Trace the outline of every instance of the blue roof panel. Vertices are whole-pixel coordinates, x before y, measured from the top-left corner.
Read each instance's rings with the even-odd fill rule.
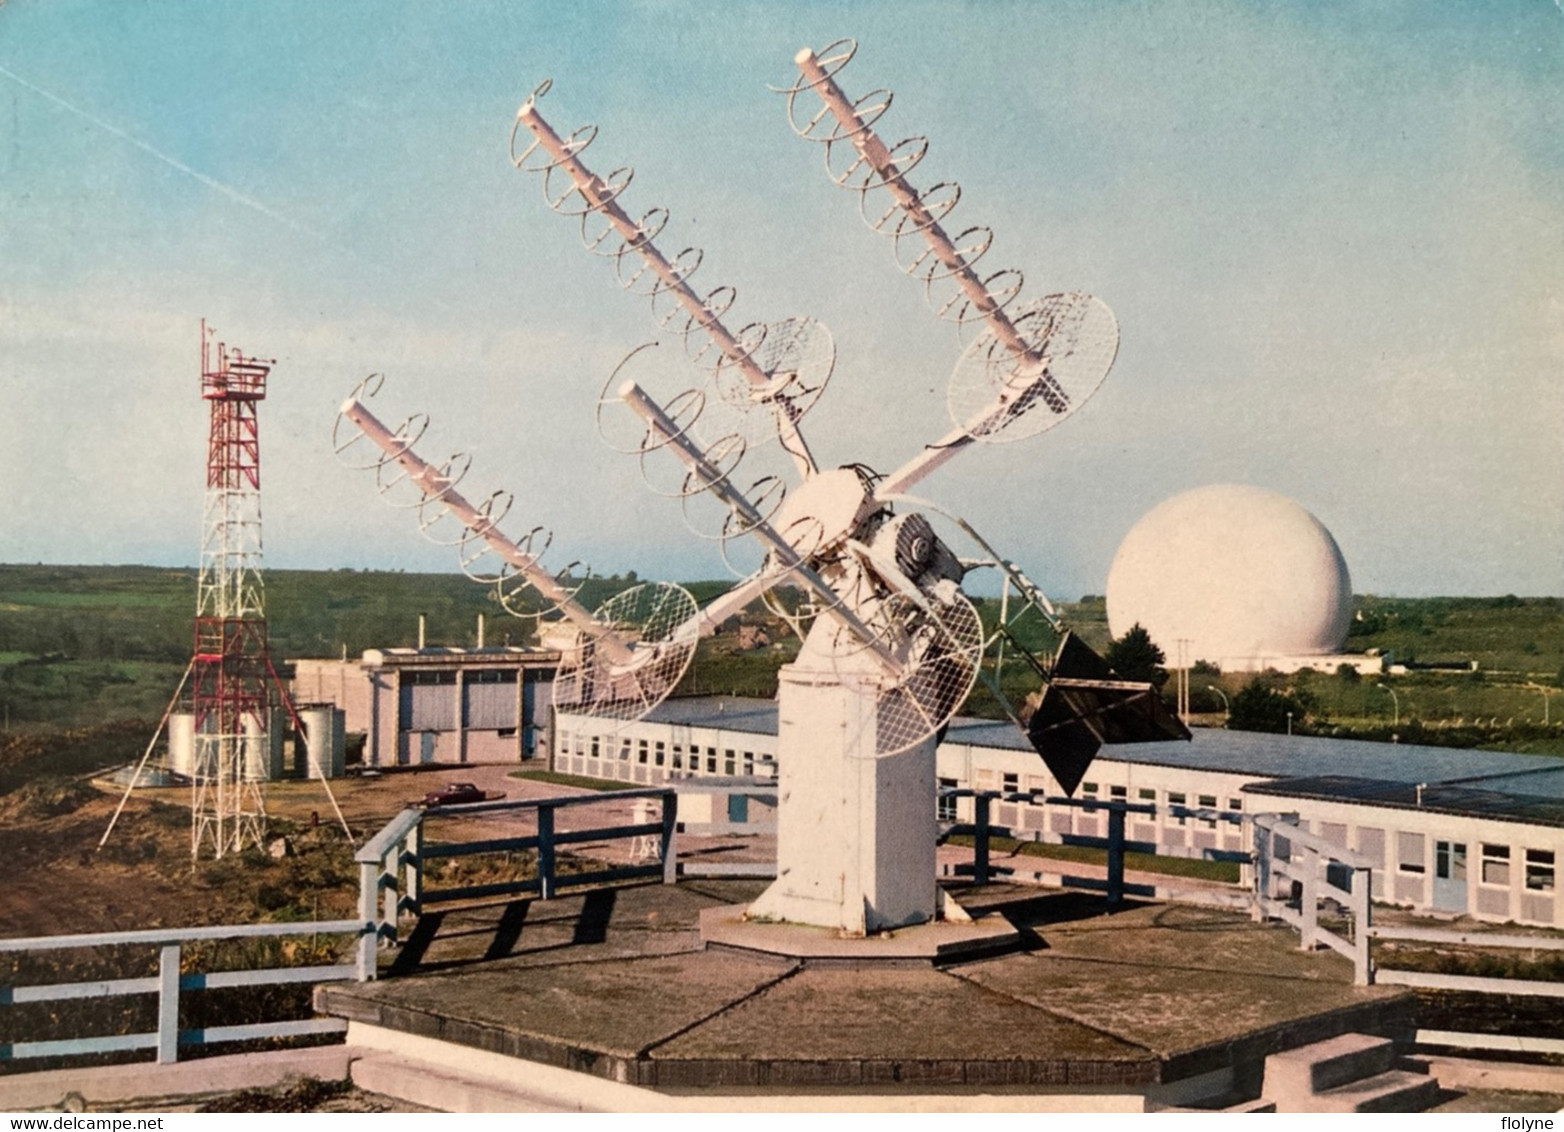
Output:
[[[1479,779],[1484,789],[1531,796],[1564,797],[1564,762],[1550,756],[1327,738],[1199,728],[1194,730],[1192,740],[1117,745],[1105,748],[1098,757],[1132,763],[1214,771],[1274,778],[1341,776],[1368,777],[1399,783],[1430,783]],[[775,701],[734,697],[692,697],[665,701],[647,717],[654,722],[718,727],[758,734],[776,734],[777,712]],[[1031,752],[1029,740],[1010,722],[957,717],[949,727],[945,742]]]

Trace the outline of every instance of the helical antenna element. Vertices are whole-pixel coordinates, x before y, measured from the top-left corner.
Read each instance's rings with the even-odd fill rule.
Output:
[[[468,576],[493,587],[498,602],[510,612],[533,619],[558,615],[575,628],[574,644],[562,654],[559,670],[564,696],[555,700],[585,714],[614,719],[639,718],[673,690],[693,658],[699,621],[695,600],[679,586],[659,583],[616,594],[594,613],[581,606],[576,597],[589,572],[577,561],[552,574],[540,562],[553,537],[543,528],[534,528],[518,543],[501,530],[514,497],[500,490],[475,507],[456,490],[469,465],[465,457],[455,457],[438,467],[423,460],[414,450],[408,429],[391,432],[354,396],[339,410],[384,457],[372,465],[383,487],[411,484],[424,498],[418,508],[419,528],[428,537],[447,512],[465,532],[455,543],[459,565]],[[396,471],[383,470],[394,462]]]
[[[1110,308],[1097,297],[1078,292],[1047,296],[1019,307],[1011,323],[1038,361],[1034,366],[1023,361],[990,330],[975,338],[958,360],[948,386],[948,407],[952,421],[971,438],[989,443],[1024,439],[1050,429],[1078,411],[1102,384],[1115,361],[1119,340],[1118,323]]]
[[[1010,326],[1004,310],[1017,299],[1024,280],[1016,269],[1001,269],[981,278],[973,268],[993,244],[990,230],[974,225],[950,237],[943,226],[960,199],[959,185],[941,181],[921,195],[907,177],[926,157],[928,141],[915,135],[888,147],[873,130],[890,105],[889,93],[877,91],[852,101],[837,84],[836,77],[853,54],[835,43],[820,56],[806,49],[794,59],[802,77],[781,92],[787,95],[789,122],[800,137],[822,145],[828,176],[835,183],[858,194],[860,215],[871,229],[892,239],[901,270],[924,285],[925,299],[938,317],[963,326],[979,320],[986,322],[1006,348],[1023,355],[1026,347]],[[816,94],[822,106],[801,123],[798,100],[805,90]],[[954,284],[958,294],[946,294],[946,283]],[[915,251],[904,246],[909,239],[918,245]]]
[[[467,524],[465,533],[457,547],[460,570],[472,580],[486,585],[499,583],[515,571],[513,565],[498,553],[485,536],[500,528],[514,502],[514,497],[511,492],[501,489],[490,494],[476,509],[478,521]],[[483,565],[490,559],[497,559],[497,565]]]
[[[715,373],[718,368],[731,368],[754,390],[765,390],[773,380],[744,337],[730,332],[722,321],[736,301],[736,291],[726,285],[700,292],[691,283],[702,262],[704,252],[690,245],[669,258],[654,243],[667,221],[667,211],[655,208],[634,222],[619,201],[634,174],[627,166],[616,170],[605,179],[590,171],[580,157],[597,132],[584,127],[562,138],[536,109],[545,85],[528,98],[519,109],[511,137],[512,160],[520,171],[543,174],[545,200],[553,211],[579,218],[583,243],[593,253],[611,260],[622,288],[649,297],[657,324],[684,339],[685,350]],[[815,471],[814,461],[796,428],[800,418],[814,400],[800,405],[765,409],[760,417],[770,428],[765,438],[778,437],[806,477]],[[747,441],[759,440],[758,430],[745,430]],[[531,134],[531,141],[521,146],[522,130]],[[560,177],[570,178],[568,190],[557,183]]]
[[[458,546],[461,540],[461,533],[449,537],[439,532],[441,521],[454,518],[443,502],[458,486],[465,477],[471,466],[471,456],[465,453],[457,453],[439,467],[439,478],[445,483],[445,487],[432,495],[424,495],[419,505],[418,519],[420,531],[429,541],[442,546]],[[454,519],[458,532],[465,529]]]
[[[343,405],[333,429],[333,446],[341,458],[362,440],[367,450],[377,452],[375,460],[343,460],[351,466],[374,471],[378,493],[394,506],[416,511],[419,532],[432,543],[455,548],[460,569],[475,581],[495,588],[497,600],[517,616],[538,617],[559,611],[575,594],[589,572],[577,562],[555,573],[547,596],[538,591],[526,604],[519,599],[522,589],[535,588],[534,579],[517,567],[517,561],[542,570],[541,558],[553,540],[544,528],[534,528],[520,543],[510,540],[500,529],[514,501],[509,491],[496,491],[474,507],[457,490],[471,469],[471,456],[460,452],[436,467],[423,461],[413,449],[430,424],[427,414],[415,414],[394,431],[387,430],[364,409],[362,400],[379,392],[384,377],[377,373],[361,383]],[[344,420],[356,427],[357,437],[344,438]],[[393,493],[404,494],[416,490],[417,498],[403,503]]]

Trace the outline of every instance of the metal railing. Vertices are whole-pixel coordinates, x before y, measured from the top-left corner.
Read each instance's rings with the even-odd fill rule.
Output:
[[[1299,827],[1296,815],[1263,814],[1254,816],[1254,912],[1256,919],[1277,918],[1300,931],[1300,949],[1309,950],[1325,945],[1353,962],[1355,985],[1366,985],[1374,981],[1370,955],[1372,866],[1361,857]],[[1335,932],[1320,922],[1321,904],[1331,901],[1347,916],[1347,934]],[[1278,885],[1287,885],[1286,896],[1277,895]]]
[[[89,948],[139,946],[159,948],[157,975],[0,987],[0,1006],[157,995],[157,1026],[146,1032],[0,1043],[0,1062],[150,1049],[161,1064],[177,1061],[181,1047],[345,1032],[346,1021],[336,1018],[308,1018],[200,1028],[179,1027],[182,993],[376,978],[380,945],[396,943],[401,914],[417,915],[429,904],[529,892],[549,900],[564,888],[657,877],[669,884],[676,878],[677,860],[674,844],[677,803],[675,791],[665,788],[526,801],[479,803],[430,811],[408,808],[395,816],[355,853],[360,883],[358,919],[161,929],[0,940],[0,953],[36,953]],[[253,940],[306,935],[355,936],[352,963],[184,973],[185,944],[201,941]],[[425,886],[426,861],[531,850],[537,854],[534,875],[504,882],[433,889]],[[535,813],[537,833],[469,842],[429,843],[424,827],[428,818],[520,811]],[[574,844],[642,836],[656,839],[656,860],[575,872],[560,869],[560,849]],[[559,829],[558,814],[573,807],[639,798],[660,800],[662,810],[655,820],[575,830]]]
[[[179,1028],[180,1006],[183,992],[321,982],[366,978],[362,961],[344,964],[183,973],[183,945],[191,942],[271,938],[319,934],[365,935],[367,924],[355,920],[145,930],[0,940],[0,953],[30,953],[104,947],[139,946],[158,947],[158,974],[150,976],[0,987],[0,1006],[156,994],[158,1023],[154,1030],[136,1033],[0,1043],[0,1062],[152,1048],[159,1063],[176,1062],[181,1047],[240,1041],[337,1033],[347,1029],[344,1019],[314,1018],[190,1029]]]
[[[678,833],[702,837],[773,834],[779,829],[775,811],[778,789],[774,778],[735,777],[722,779],[700,778],[676,781],[674,785],[680,794],[702,794],[711,796],[714,809],[730,810],[729,800],[734,797],[761,801],[772,809],[770,819],[736,821],[731,818],[704,822],[678,821]],[[732,861],[722,862],[683,860],[677,864],[678,875],[688,877],[771,878],[777,876],[777,862],[773,859],[768,861]]]
[[[360,911],[376,929],[361,942],[363,965],[381,940],[393,944],[398,938],[397,920],[402,912],[418,915],[433,904],[532,893],[547,901],[566,888],[652,878],[671,883],[676,879],[675,825],[677,817],[677,794],[671,787],[527,800],[483,802],[440,807],[437,811],[409,807],[395,817],[354,855],[360,869]],[[425,870],[429,861],[532,851],[535,855],[533,875],[489,883],[430,888]],[[456,818],[497,814],[533,815],[537,832],[475,841],[429,842],[424,827],[429,818]],[[658,840],[657,860],[578,871],[561,871],[561,848],[572,845],[650,836]],[[574,830],[560,829],[557,815],[574,808],[645,798],[662,803],[656,820]]]
[[[1300,947],[1327,946],[1352,960],[1357,985],[1383,984],[1442,990],[1564,998],[1564,982],[1411,970],[1384,966],[1372,953],[1372,940],[1402,941],[1508,950],[1564,952],[1564,938],[1378,924],[1372,922],[1372,865],[1362,857],[1301,828],[1297,814],[1269,814],[1254,817],[1254,915],[1279,919],[1300,931]],[[1348,933],[1333,931],[1320,922],[1322,910],[1328,917],[1333,910],[1346,915]],[[1286,884],[1286,894],[1278,895],[1279,886]]]
[[[1483,993],[1564,998],[1564,981],[1530,980],[1506,976],[1478,976],[1439,972],[1428,972],[1386,967],[1376,964],[1370,970],[1370,982],[1422,988]],[[1371,925],[1365,933],[1373,939],[1470,946],[1492,949],[1560,952],[1564,950],[1564,938],[1424,928],[1405,926]]]
[[[1055,796],[1029,791],[1005,792],[965,788],[941,787],[938,793],[942,803],[954,803],[957,798],[973,799],[973,820],[969,823],[946,821],[941,824],[942,837],[965,835],[973,837],[974,863],[954,866],[956,875],[971,876],[980,885],[1012,870],[992,863],[991,840],[996,836],[1028,840],[1028,834],[992,820],[994,803],[1044,804],[1107,814],[1107,836],[1069,833],[1061,836],[1060,844],[1106,850],[1106,879],[1071,875],[1060,879],[1069,887],[1103,892],[1110,904],[1118,904],[1127,896],[1156,896],[1154,887],[1125,881],[1125,853],[1136,852],[1155,856],[1162,850],[1156,842],[1127,839],[1126,814],[1156,815],[1164,810],[1169,816],[1243,825],[1243,813],[1172,805],[1160,808],[1149,803]],[[1207,850],[1211,858],[1249,863],[1249,854],[1243,852]],[[1043,841],[1034,832],[1029,839]]]

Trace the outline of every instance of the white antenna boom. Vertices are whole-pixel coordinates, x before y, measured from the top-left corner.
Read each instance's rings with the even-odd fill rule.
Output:
[[[787,576],[793,577],[824,603],[826,613],[837,618],[866,644],[882,662],[891,676],[900,676],[902,666],[873,630],[845,605],[843,600],[821,576],[808,566],[795,548],[732,485],[725,474],[711,463],[705,454],[684,436],[675,422],[634,383],[628,383],[620,389],[621,397],[666,443],[703,484],[746,522],[746,530],[766,546],[777,566],[767,577],[768,586]],[[702,623],[707,625],[711,620],[703,616]]]
[[[563,170],[570,178],[583,206],[581,212],[602,214],[624,243],[616,258],[633,249],[658,278],[651,293],[654,301],[663,293],[672,294],[687,315],[686,330],[701,329],[731,365],[736,366],[748,382],[755,400],[775,404],[778,433],[802,476],[812,475],[818,467],[797,425],[797,412],[781,393],[787,383],[764,371],[743,343],[721,321],[722,310],[733,301],[730,288],[702,298],[687,281],[701,261],[698,252],[687,251],[671,262],[656,246],[646,225],[633,221],[616,200],[633,175],[628,170],[616,171],[621,180],[610,185],[587,168],[576,155],[595,137],[595,129],[583,140],[561,138],[538,111],[536,101],[552,84],[544,83],[519,108],[516,121],[531,133],[535,141],[520,154],[512,157],[518,169],[550,173],[555,169]],[[527,164],[539,146],[552,161],[541,167]],[[570,192],[549,201],[554,210],[564,212]],[[594,248],[603,237],[588,242]]]
[[[812,49],[804,48],[795,57],[795,64],[839,123],[840,131],[829,140],[848,139],[905,212],[913,229],[922,234],[933,254],[992,331],[1021,364],[1035,368],[1045,387],[1044,398],[1057,413],[1069,407],[1063,391],[1051,386],[1043,371],[1043,357],[1018,331],[1005,312],[1004,307],[977,274],[898,167],[903,164],[880,139],[822,65]]]
[[[623,664],[630,662],[630,650],[615,634],[596,620],[554,576],[540,566],[538,560],[500,531],[493,518],[468,502],[455,488],[450,477],[412,452],[411,442],[387,429],[357,398],[351,398],[341,407],[341,414],[357,426],[372,443],[403,468],[426,498],[438,499],[465,528],[481,538],[600,649],[612,663]]]

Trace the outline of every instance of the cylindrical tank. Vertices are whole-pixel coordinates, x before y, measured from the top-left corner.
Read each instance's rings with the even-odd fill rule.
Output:
[[[195,720],[192,712],[175,712],[170,715],[167,723],[168,735],[168,765],[171,772],[188,778],[193,776],[195,765]]]
[[[283,760],[283,716],[281,711],[271,711],[264,715],[265,723],[255,716],[244,716],[243,725],[241,776],[245,781],[270,781],[281,777]]]
[[[299,707],[299,716],[307,732],[304,742],[295,749],[304,751],[305,773],[309,778],[337,778],[345,774],[345,713],[331,704],[313,704]]]
[[[241,761],[240,776],[245,781],[267,781],[269,777],[269,737],[263,729],[265,725],[256,717],[247,715],[242,719]]]

